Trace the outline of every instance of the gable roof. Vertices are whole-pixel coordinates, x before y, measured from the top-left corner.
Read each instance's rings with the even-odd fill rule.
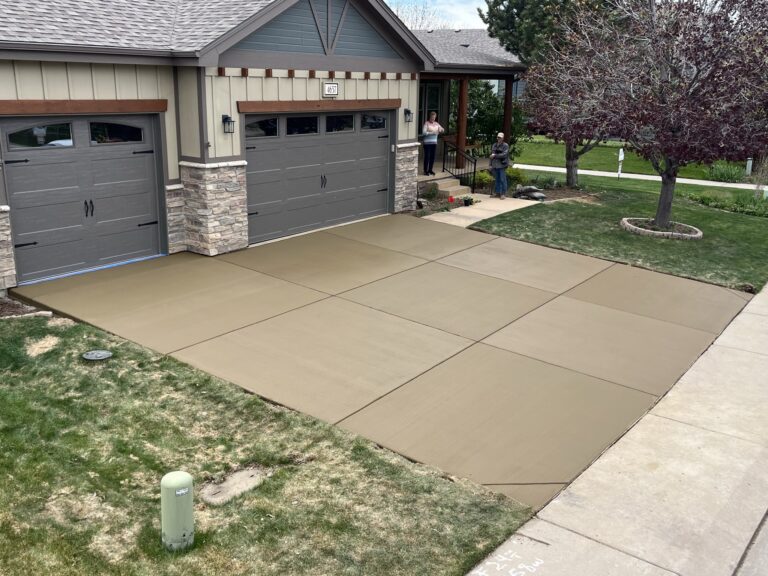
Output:
[[[414,30],[414,34],[433,56],[436,62],[435,70],[447,68],[475,69],[479,67],[483,69],[506,69],[522,70],[526,68],[521,63],[519,58],[505,49],[498,40],[490,37],[486,29],[467,29],[465,30]]]

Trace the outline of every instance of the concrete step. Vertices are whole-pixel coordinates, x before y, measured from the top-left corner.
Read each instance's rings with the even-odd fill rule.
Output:
[[[452,188],[446,189],[438,189],[438,196],[443,198],[447,198],[448,196],[452,196],[456,197],[466,195],[471,195],[471,188],[467,186],[463,186],[459,184],[458,186]]]

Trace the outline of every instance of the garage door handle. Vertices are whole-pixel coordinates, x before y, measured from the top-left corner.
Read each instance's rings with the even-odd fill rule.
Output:
[[[19,248],[29,246],[37,245],[39,243],[35,241],[35,242],[22,243],[14,245],[14,248]]]
[[[377,137],[380,139],[384,139],[388,138],[388,135],[384,135]]]
[[[137,226],[140,227],[154,225],[158,224],[158,223],[157,219],[156,221],[153,221],[145,223],[138,224]]]
[[[87,218],[89,214],[88,200],[84,201],[85,217]]]
[[[133,154],[150,154],[154,153],[154,150],[146,150],[142,151],[133,151]]]
[[[251,216],[257,215],[260,213],[257,211],[255,212],[250,212],[246,215]]]
[[[246,150],[251,150],[256,149],[256,146],[246,146]]]
[[[28,163],[29,161],[29,159],[25,159],[23,160],[8,160],[4,161],[4,164],[9,164],[24,163]]]
[[[92,200],[90,200],[90,216],[93,217],[94,213],[94,204]]]
[[[389,189],[387,188],[383,188],[378,190],[377,191],[377,192],[381,192],[386,191]]]

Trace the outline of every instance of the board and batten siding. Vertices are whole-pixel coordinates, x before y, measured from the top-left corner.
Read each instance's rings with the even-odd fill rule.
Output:
[[[289,77],[288,70],[273,70],[271,78],[267,77],[264,69],[249,69],[247,78],[242,76],[240,68],[225,68],[225,76],[219,76],[217,68],[207,68],[205,79],[208,131],[211,146],[209,152],[211,158],[242,157],[240,124],[244,118],[238,113],[237,101],[280,101],[293,102],[325,100],[322,96],[322,83],[329,80],[329,72],[317,71],[314,78],[310,78],[308,70],[295,70],[293,79]],[[334,81],[339,84],[338,100],[401,99],[401,106],[396,115],[398,123],[398,141],[414,141],[417,137],[417,122],[405,123],[403,109],[408,108],[416,113],[418,109],[418,79],[416,74],[405,74],[406,79],[396,80],[396,73],[388,73],[386,79],[382,79],[379,72],[371,73],[371,79],[365,79],[364,72],[352,72],[352,78],[346,80],[344,72],[337,72]],[[234,135],[224,133],[221,118],[224,113],[239,121]]]
[[[200,126],[200,120],[198,80],[198,69],[190,67],[179,67],[177,71],[177,75],[179,98],[179,128],[181,148],[180,152],[182,157],[197,158],[201,157]]]
[[[176,128],[176,104],[174,90],[173,68],[169,66],[155,66],[26,61],[5,61],[0,61],[0,100],[108,100],[165,99],[169,102],[167,112],[163,114],[167,155],[168,178],[174,180],[179,178],[177,133]]]

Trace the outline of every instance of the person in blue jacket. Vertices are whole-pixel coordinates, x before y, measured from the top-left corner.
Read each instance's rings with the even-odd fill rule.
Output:
[[[424,123],[422,132],[424,153],[423,173],[426,175],[435,175],[433,169],[438,139],[438,135],[444,133],[444,129],[437,121],[437,113],[433,111],[429,113],[428,120]]]

